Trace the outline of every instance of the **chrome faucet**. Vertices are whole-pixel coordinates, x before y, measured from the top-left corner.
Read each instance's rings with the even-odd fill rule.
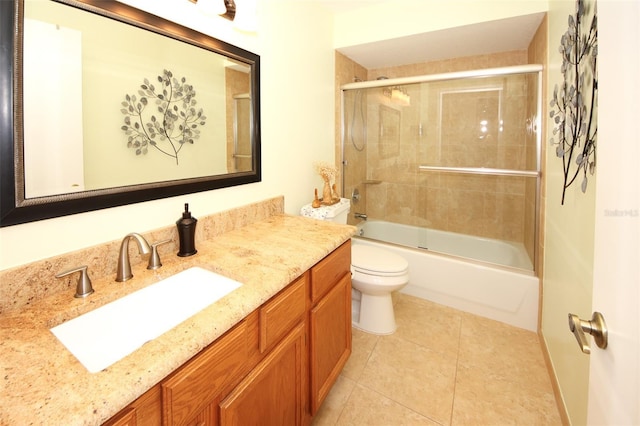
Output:
[[[123,282],[133,277],[129,256],[129,249],[128,251],[129,240],[132,238],[136,240],[140,254],[143,255],[151,253],[151,248],[146,240],[139,233],[130,233],[124,237],[121,244],[117,267],[117,275],[115,280],[118,282]]]
[[[354,216],[357,219],[361,219],[366,221],[367,219],[367,215],[364,213],[360,213],[356,212],[355,211]]]

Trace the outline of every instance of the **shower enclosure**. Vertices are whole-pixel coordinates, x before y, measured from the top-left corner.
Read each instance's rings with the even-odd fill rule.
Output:
[[[231,155],[228,159],[228,170],[231,172],[240,172],[252,170],[253,163],[251,139],[252,129],[251,99],[248,93],[239,94],[233,95],[233,133],[232,131],[233,141]]]
[[[522,66],[393,79],[386,78],[342,85],[342,185],[344,196],[353,200],[349,222],[360,227],[360,236],[421,249],[532,271],[536,262],[540,188],[541,134],[538,130],[541,114],[541,65]]]

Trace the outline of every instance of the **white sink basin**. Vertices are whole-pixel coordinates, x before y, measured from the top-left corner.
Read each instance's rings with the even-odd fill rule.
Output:
[[[195,266],[179,273],[55,327],[50,330],[78,360],[92,373],[100,371],[141,347],[145,343],[158,337],[242,285],[231,279]]]

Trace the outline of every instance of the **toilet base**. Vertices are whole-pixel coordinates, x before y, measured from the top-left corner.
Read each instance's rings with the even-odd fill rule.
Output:
[[[361,293],[359,312],[359,321],[355,315],[352,325],[356,328],[368,333],[380,335],[386,335],[393,334],[396,330],[396,325],[391,293],[380,295],[371,295]]]

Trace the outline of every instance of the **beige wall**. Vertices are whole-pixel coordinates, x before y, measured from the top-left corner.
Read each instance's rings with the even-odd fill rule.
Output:
[[[546,155],[546,178],[544,264],[542,310],[542,333],[561,392],[561,397],[572,424],[579,425],[586,424],[589,375],[589,357],[581,352],[567,324],[567,316],[569,312],[577,314],[582,318],[591,318],[595,213],[595,186],[593,177],[585,194],[581,192],[579,182],[568,189],[565,200],[565,204],[561,206],[561,192],[563,184],[562,163],[551,146]],[[561,37],[567,29],[567,17],[575,12],[575,1],[551,1],[548,17],[549,33],[547,99],[551,99],[555,85],[563,81],[560,70],[561,60],[558,50]],[[545,141],[547,146],[552,135],[553,127],[550,122]]]

